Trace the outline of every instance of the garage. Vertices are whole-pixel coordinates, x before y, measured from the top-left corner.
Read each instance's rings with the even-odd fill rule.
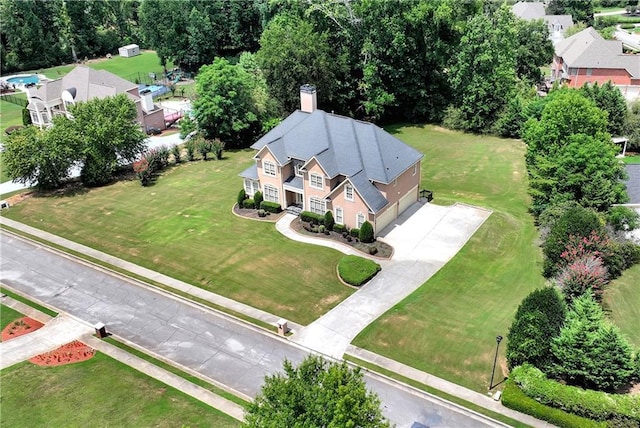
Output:
[[[404,196],[399,200],[398,205],[398,215],[405,211],[409,207],[418,201],[418,185],[412,189]]]
[[[388,207],[385,211],[380,214],[376,215],[375,230],[376,235],[381,231],[395,219],[396,219],[398,214],[397,211],[398,204],[393,204]]]

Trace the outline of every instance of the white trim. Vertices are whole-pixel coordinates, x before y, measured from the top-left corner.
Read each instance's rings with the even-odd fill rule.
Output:
[[[263,194],[263,200],[276,203],[280,203],[279,198],[279,191],[276,187],[269,184],[265,184]]]
[[[335,219],[335,223],[343,225],[344,223],[344,212],[342,208],[343,207],[335,207],[334,212]]]
[[[319,197],[311,196],[309,199],[309,211],[316,214],[323,215],[326,213],[326,202],[320,198]],[[315,204],[317,204],[322,208],[316,209],[315,209]]]
[[[263,173],[266,175],[275,177],[277,175],[276,164],[268,160],[264,160],[263,162],[262,160],[262,165]]]
[[[345,193],[344,199],[348,201],[354,201],[354,192],[355,190],[353,185],[349,184],[345,184],[345,189],[344,193]],[[351,196],[350,198],[348,194],[348,192],[349,194],[348,190],[350,190]]]
[[[309,184],[311,188],[322,190],[324,189],[324,176],[318,174],[314,172],[311,172],[309,176]],[[317,180],[319,184],[314,183],[314,179],[316,179]]]
[[[366,218],[364,214],[365,213],[359,212],[356,215],[356,228],[360,229],[362,225],[366,220]],[[360,222],[360,220],[362,217],[362,222]]]

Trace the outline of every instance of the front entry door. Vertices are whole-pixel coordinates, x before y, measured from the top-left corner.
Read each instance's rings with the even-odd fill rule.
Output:
[[[299,193],[295,193],[295,204],[299,206],[303,206],[303,195]]]

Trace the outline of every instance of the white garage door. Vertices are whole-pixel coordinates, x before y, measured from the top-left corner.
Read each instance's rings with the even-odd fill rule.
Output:
[[[405,211],[409,207],[418,200],[418,186],[416,186],[403,197],[399,200],[398,205],[398,215]]]

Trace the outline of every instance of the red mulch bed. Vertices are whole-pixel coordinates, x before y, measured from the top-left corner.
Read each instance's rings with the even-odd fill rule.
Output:
[[[74,341],[53,351],[42,354],[32,358],[28,361],[40,366],[56,366],[84,361],[92,358],[95,354],[95,350],[92,348],[79,341]]]
[[[40,323],[40,322],[28,317],[24,317],[16,320],[12,322],[5,327],[1,333],[1,340],[4,342],[23,335],[37,330],[45,324]]]

